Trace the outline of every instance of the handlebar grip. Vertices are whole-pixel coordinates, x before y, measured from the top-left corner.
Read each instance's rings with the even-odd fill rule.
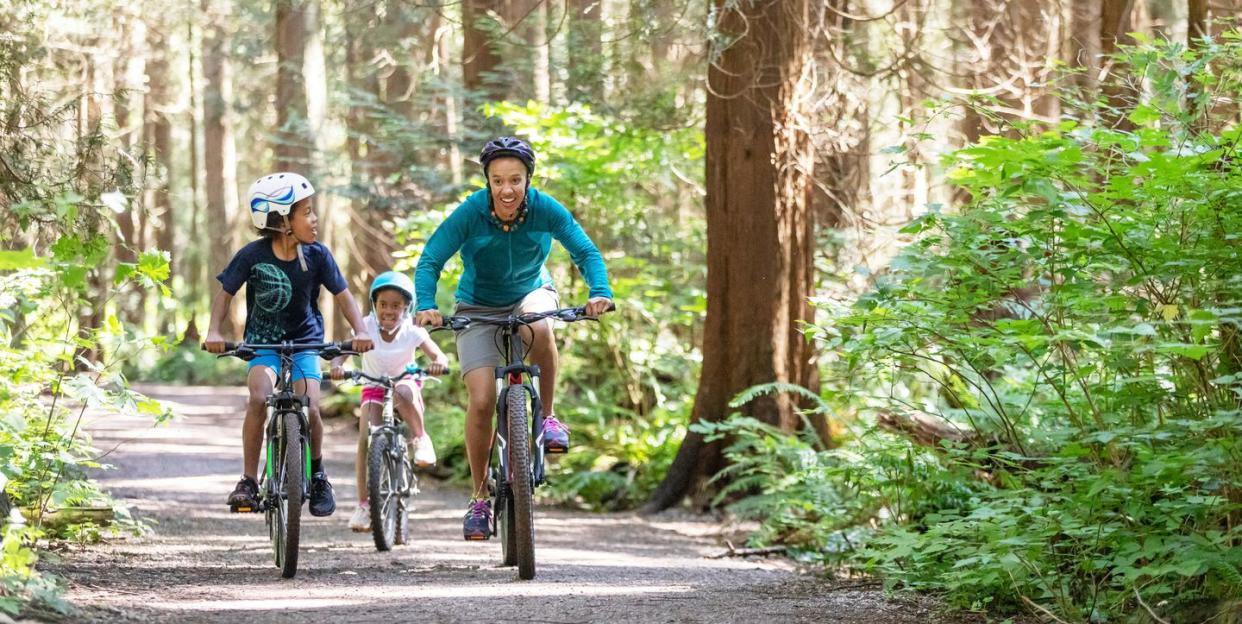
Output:
[[[237,349],[241,345],[245,343],[233,342],[224,342],[224,351],[233,351]]]
[[[613,312],[611,311],[616,311],[616,307],[615,302],[610,302],[610,303],[606,311]]]

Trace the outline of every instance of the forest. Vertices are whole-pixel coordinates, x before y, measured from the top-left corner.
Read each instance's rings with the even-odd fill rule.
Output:
[[[373,277],[390,269],[411,274],[430,235],[467,195],[485,186],[478,150],[492,136],[519,135],[539,155],[532,185],[560,200],[600,248],[618,307],[603,323],[561,326],[559,415],[574,429],[575,447],[555,464],[540,501],[593,512],[708,511],[755,522],[748,546],[773,547],[815,571],[880,578],[886,589],[934,594],[952,609],[1059,622],[1199,622],[1242,615],[1242,168],[1236,166],[1242,123],[1242,2],[1234,0],[469,0],[454,2],[308,0],[0,0],[0,501],[6,521],[0,558],[0,611],[15,615],[37,603],[67,610],[56,575],[41,571],[46,552],[63,543],[93,543],[108,531],[87,521],[52,527],[41,519],[58,508],[86,503],[114,506],[120,530],[150,530],[94,480],[108,460],[80,428],[88,408],[146,414],[154,426],[177,427],[170,409],[142,393],[143,384],[244,385],[245,366],[201,351],[219,271],[255,235],[245,205],[249,182],[272,171],[297,171],[315,183],[320,235],[361,303]],[[442,478],[465,482],[464,384],[454,376],[426,392]],[[588,284],[559,245],[547,265],[566,305],[586,303]],[[324,412],[344,419],[358,403],[357,388],[325,389]],[[436,304],[448,313],[462,264],[447,264]],[[223,331],[239,340],[246,311],[238,298]],[[330,340],[352,335],[339,310],[324,319]],[[440,344],[455,360],[451,335]]]

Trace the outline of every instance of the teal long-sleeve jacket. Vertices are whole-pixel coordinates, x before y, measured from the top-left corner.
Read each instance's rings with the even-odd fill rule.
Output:
[[[567,209],[549,195],[532,188],[527,193],[528,212],[524,223],[511,232],[503,232],[491,221],[487,189],[482,189],[470,195],[436,230],[426,244],[415,270],[417,310],[435,309],[437,285],[444,264],[460,250],[464,270],[456,294],[456,300],[466,304],[493,307],[512,306],[533,291],[552,282],[545,265],[554,238],[564,246],[588,283],[590,297],[612,297],[606,268],[601,253]]]

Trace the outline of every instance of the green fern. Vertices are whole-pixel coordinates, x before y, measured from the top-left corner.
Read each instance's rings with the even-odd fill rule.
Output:
[[[739,408],[760,396],[779,394],[794,394],[809,400],[815,404],[815,408],[806,413],[812,414],[825,413],[829,412],[829,406],[822,398],[807,388],[794,384],[782,382],[772,382],[753,386],[741,392],[730,401],[729,406],[733,408]]]

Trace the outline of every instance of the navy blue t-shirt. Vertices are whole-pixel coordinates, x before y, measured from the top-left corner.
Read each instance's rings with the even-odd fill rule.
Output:
[[[318,343],[324,340],[324,323],[318,304],[319,287],[323,286],[334,296],[345,290],[347,285],[330,251],[318,242],[301,246],[307,264],[304,271],[297,257],[289,261],[278,259],[272,249],[272,240],[264,238],[251,242],[238,251],[227,266],[217,277],[226,293],[234,296],[243,284],[247,285],[246,299],[247,315],[244,340],[249,343],[272,344],[287,341],[298,343]]]

